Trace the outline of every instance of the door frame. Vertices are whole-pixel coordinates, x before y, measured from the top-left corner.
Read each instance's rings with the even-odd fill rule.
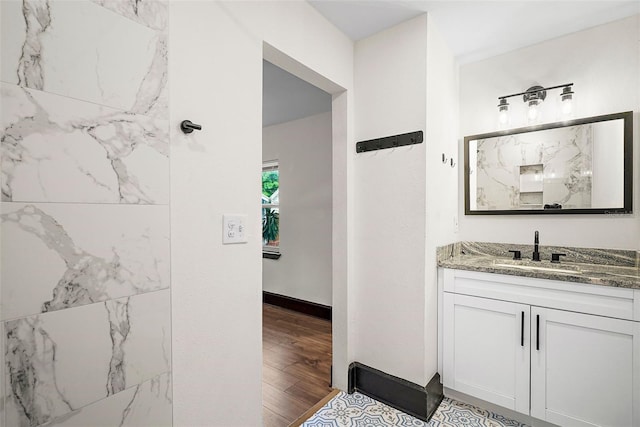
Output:
[[[332,95],[332,366],[332,387],[347,390],[349,356],[348,339],[348,285],[350,277],[349,260],[351,256],[352,240],[351,223],[352,219],[351,176],[352,155],[349,149],[352,132],[352,115],[348,113],[352,106],[352,93],[306,65],[301,63],[263,40],[263,59]]]

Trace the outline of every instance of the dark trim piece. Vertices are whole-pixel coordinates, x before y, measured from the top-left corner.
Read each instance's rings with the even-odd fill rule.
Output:
[[[281,253],[268,252],[264,252],[263,250],[262,257],[264,259],[274,259],[276,260],[280,258],[281,257]]]
[[[357,362],[353,362],[349,367],[348,378],[348,390],[350,394],[356,391],[422,420],[428,422],[437,409],[443,398],[443,387],[440,381],[440,376],[437,372],[425,387],[388,374]]]
[[[591,117],[519,128],[464,137],[464,169],[465,209],[465,215],[507,215],[540,214],[544,215],[551,214],[617,214],[621,215],[633,213],[632,201],[633,197],[633,111]],[[503,210],[470,210],[470,204],[469,149],[470,141],[475,140],[558,128],[623,119],[624,127],[624,173],[624,199],[622,207],[598,208],[554,209],[525,209]]]
[[[430,419],[438,408],[444,397],[443,386],[440,378],[440,374],[436,373],[429,382],[426,387],[427,408],[428,420]]]
[[[331,321],[332,319],[332,309],[331,307],[286,296],[264,291],[263,292],[263,302],[269,304],[281,307],[298,312]]]
[[[423,131],[419,131],[413,132],[380,138],[357,142],[356,147],[356,152],[358,153],[391,148],[422,143],[424,139]]]

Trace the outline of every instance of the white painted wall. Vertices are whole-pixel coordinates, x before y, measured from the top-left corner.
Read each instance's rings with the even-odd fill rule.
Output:
[[[457,140],[458,118],[458,66],[449,47],[432,17],[428,14],[427,33],[427,89],[426,134],[426,201],[425,284],[425,306],[424,357],[425,381],[429,381],[437,371],[437,274],[436,247],[457,241],[457,210],[458,190],[457,173],[461,166],[457,161],[458,153]],[[449,161],[442,163],[443,152],[448,160],[454,158],[454,167]]]
[[[425,232],[425,148],[427,143],[357,154],[354,166],[354,199],[355,203],[354,240],[354,270],[352,318],[353,359],[388,373],[419,384],[425,383],[424,358]],[[427,56],[427,17],[423,15],[355,43],[355,129],[357,141],[365,140],[425,129],[426,124]]]
[[[553,85],[573,82],[576,94],[577,118],[633,110],[634,116],[634,215],[566,215],[464,216],[464,179],[463,168],[459,168],[459,186],[460,240],[517,243],[532,243],[534,230],[540,230],[540,244],[629,249],[640,249],[640,230],[638,170],[639,135],[638,114],[640,107],[640,15],[572,34],[461,67],[460,72],[460,153],[458,162],[463,163],[462,142],[464,136],[497,130],[497,97],[503,95],[525,90],[534,84]],[[513,98],[512,127],[523,125],[516,118],[525,117],[524,104]],[[544,106],[554,111],[554,103],[549,97]],[[546,114],[546,121],[556,121],[555,112]],[[551,92],[550,97],[559,97],[559,92]]]
[[[423,15],[355,43],[356,141],[420,130],[425,131],[425,141],[418,145],[358,154],[355,161],[354,194],[355,204],[354,241],[355,245],[352,324],[354,360],[420,385],[425,385],[437,371],[437,296],[436,247],[455,240],[454,220],[457,215],[457,165],[442,164],[442,156],[457,158],[458,73],[456,63],[450,50],[429,16]]]
[[[174,425],[179,426],[261,426],[261,262],[260,187],[262,115],[261,107],[263,50],[269,61],[289,71],[304,73],[321,88],[333,93],[333,111],[337,118],[333,131],[333,158],[339,169],[334,174],[334,228],[338,228],[340,249],[333,275],[341,302],[334,310],[339,318],[346,319],[348,267],[350,255],[348,197],[351,169],[346,141],[352,141],[352,43],[305,2],[210,2],[174,0],[170,4],[171,142],[171,178],[172,297],[174,389]],[[248,244],[222,246],[222,213],[248,213]],[[346,386],[347,333],[346,328],[333,336],[338,342],[337,385]],[[185,137],[178,130],[179,121],[187,118],[203,125],[203,130]]]
[[[280,173],[280,249],[282,256],[278,259],[263,259],[262,290],[328,306],[332,306],[332,247],[332,173],[331,126],[332,114],[328,112],[263,128],[263,161],[278,160]]]
[[[358,154],[355,163],[354,193],[355,205],[355,246],[353,298],[353,354],[355,360],[424,386],[437,371],[437,294],[436,247],[456,240],[454,222],[457,216],[457,165],[442,164],[442,153],[457,160],[458,67],[449,48],[430,17],[423,15],[355,43],[356,140],[363,140],[417,130],[425,131],[425,143],[408,147]]]

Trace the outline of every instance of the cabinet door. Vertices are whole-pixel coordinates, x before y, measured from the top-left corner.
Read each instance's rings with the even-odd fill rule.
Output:
[[[531,416],[563,426],[640,426],[640,323],[557,310],[532,307],[531,328],[532,343],[531,356]]]
[[[530,307],[526,305],[449,293],[444,293],[443,362],[443,382],[445,386],[519,412],[529,414],[529,368],[530,356],[529,327]]]

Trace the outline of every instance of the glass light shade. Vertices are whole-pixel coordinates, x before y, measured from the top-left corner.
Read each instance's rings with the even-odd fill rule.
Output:
[[[563,117],[568,117],[572,115],[573,113],[573,101],[571,97],[562,100],[562,113]]]
[[[507,109],[499,111],[499,115],[498,117],[499,123],[501,126],[505,126],[509,124],[509,113]]]
[[[510,120],[510,116],[508,108],[509,105],[505,98],[501,99],[500,98],[500,102],[498,106],[499,110],[498,117],[498,121],[499,127],[504,128],[509,124]]]
[[[564,119],[571,118],[573,114],[575,106],[573,97],[574,93],[571,89],[571,86],[565,86],[560,96],[561,100],[561,114]]]
[[[536,123],[540,120],[541,114],[540,107],[541,101],[538,99],[531,99],[529,102],[529,106],[527,115],[529,123]]]

